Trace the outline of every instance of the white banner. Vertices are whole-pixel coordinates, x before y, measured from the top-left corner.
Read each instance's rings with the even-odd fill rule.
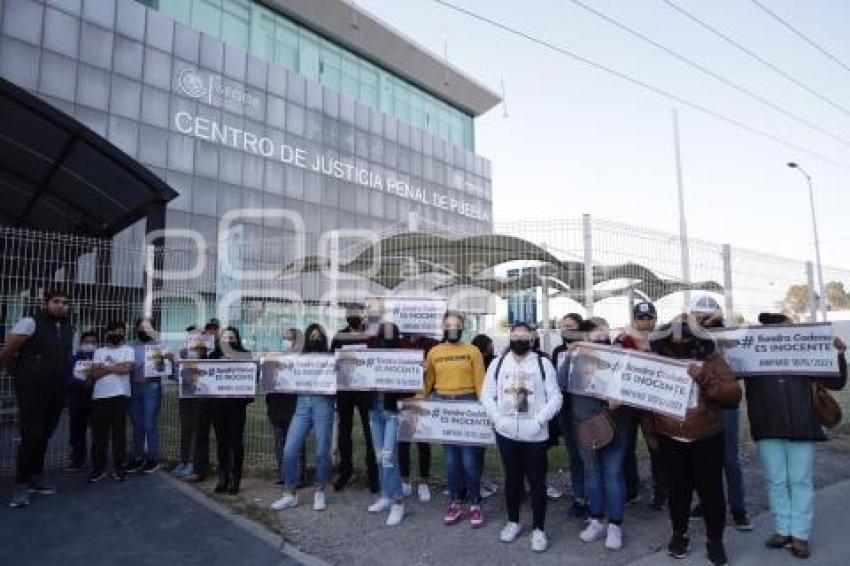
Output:
[[[416,392],[423,388],[424,354],[422,350],[405,349],[360,349],[358,350],[340,350],[336,351],[337,386],[338,390],[367,390]]]
[[[457,401],[406,399],[401,401],[401,408],[398,419],[399,425],[398,436],[400,442],[417,442],[443,444],[460,444],[486,446],[495,444],[495,435],[492,424],[483,406],[477,401]]]
[[[88,371],[92,367],[93,361],[91,360],[79,360],[76,361],[72,372],[75,379],[82,380],[86,380]]]
[[[261,393],[288,393],[322,395],[335,395],[337,390],[336,357],[332,354],[282,354],[263,356],[260,361],[261,383]]]
[[[256,393],[257,363],[252,361],[210,360],[185,360],[178,363],[178,374],[180,394],[180,398],[211,397],[253,397]]]
[[[698,387],[687,372],[689,366],[700,362],[673,359],[617,347],[582,343],[571,354],[568,390],[573,394],[609,399],[626,405],[683,419],[689,407],[697,406],[698,398]]]
[[[382,313],[381,321],[390,322],[398,326],[402,334],[415,334],[442,335],[442,319],[447,309],[447,300],[443,298],[411,298],[387,296],[366,298],[369,311]]]
[[[839,374],[837,354],[833,344],[834,338],[831,322],[808,324],[753,326],[712,329],[712,334],[717,341],[719,349],[736,376],[781,375],[797,374],[825,376]]]
[[[172,362],[164,357],[170,352],[163,346],[150,346],[145,346],[144,353],[145,357],[143,374],[145,378],[160,377],[169,377],[172,373]]]

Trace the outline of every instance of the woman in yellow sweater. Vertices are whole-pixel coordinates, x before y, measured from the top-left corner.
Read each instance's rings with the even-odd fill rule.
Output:
[[[464,321],[463,314],[449,310],[443,318],[444,341],[427,352],[423,395],[433,394],[433,398],[443,400],[477,400],[480,395],[485,372],[482,355],[475,346],[461,342]],[[461,498],[464,487],[470,504],[470,523],[473,528],[481,527],[484,521],[480,505],[481,460],[478,455],[482,448],[468,445],[448,445],[444,445],[446,475],[448,481],[451,503],[444,516],[445,525],[455,525],[465,516]]]

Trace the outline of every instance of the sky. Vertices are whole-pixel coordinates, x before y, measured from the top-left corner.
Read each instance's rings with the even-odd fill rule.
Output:
[[[811,218],[804,176],[786,167],[787,161],[797,161],[813,176],[818,225],[824,265],[849,268],[850,224],[847,205],[850,186],[850,116],[813,96],[679,14],[661,0],[582,0],[585,4],[633,28],[846,142],[827,136],[788,117],[702,73],[566,0],[450,0],[460,6],[504,23],[829,158],[836,165],[750,133],[447,8],[431,0],[355,0],[357,4],[438,54],[446,41],[449,61],[500,93],[500,76],[505,84],[505,109],[500,105],[476,120],[476,152],[492,161],[495,223],[518,220],[578,217],[583,214],[666,231],[678,231],[678,209],[671,109],[678,107],[687,222],[690,236],[799,259],[814,259]],[[670,0],[832,100],[850,110],[850,72],[798,38],[748,0]],[[850,65],[850,3],[843,0],[760,0],[832,54]]]

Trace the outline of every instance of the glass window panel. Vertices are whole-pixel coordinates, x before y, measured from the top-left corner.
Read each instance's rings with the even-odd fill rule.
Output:
[[[71,59],[45,51],[41,55],[40,91],[45,94],[59,98],[73,103],[75,98],[76,82],[77,77],[75,62]]]
[[[45,16],[44,29],[44,46],[50,49],[70,57],[76,57],[77,55],[79,20],[58,10],[48,8]]]
[[[191,19],[192,27],[215,37],[220,37],[222,12],[220,6],[220,1],[210,0],[193,0]]]
[[[166,131],[161,129],[141,124],[139,132],[139,158],[141,162],[151,165],[161,167],[165,167],[167,163],[167,157],[168,135]],[[169,208],[174,204],[169,203]],[[173,187],[179,191],[178,187]]]
[[[221,37],[224,42],[230,45],[235,45],[247,50],[249,46],[251,18],[251,7],[250,3],[240,0],[223,0],[223,7]]]
[[[299,31],[299,62],[298,71],[300,75],[313,80],[319,80],[319,37],[303,29]]]
[[[77,88],[77,103],[101,110],[107,110],[109,97],[109,86],[110,84],[108,72],[84,65],[80,65],[79,78]]]
[[[191,1],[187,0],[159,0],[159,10],[168,15],[175,20],[191,26]]]

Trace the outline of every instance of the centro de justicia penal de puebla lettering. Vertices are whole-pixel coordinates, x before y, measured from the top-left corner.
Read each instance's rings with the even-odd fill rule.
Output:
[[[174,114],[174,126],[178,132],[207,141],[304,169],[412,200],[428,206],[432,206],[478,220],[489,221],[489,213],[478,204],[432,191],[428,192],[419,185],[412,185],[407,182],[349,162],[329,156],[315,153],[300,147],[278,142],[268,137],[183,111]]]

